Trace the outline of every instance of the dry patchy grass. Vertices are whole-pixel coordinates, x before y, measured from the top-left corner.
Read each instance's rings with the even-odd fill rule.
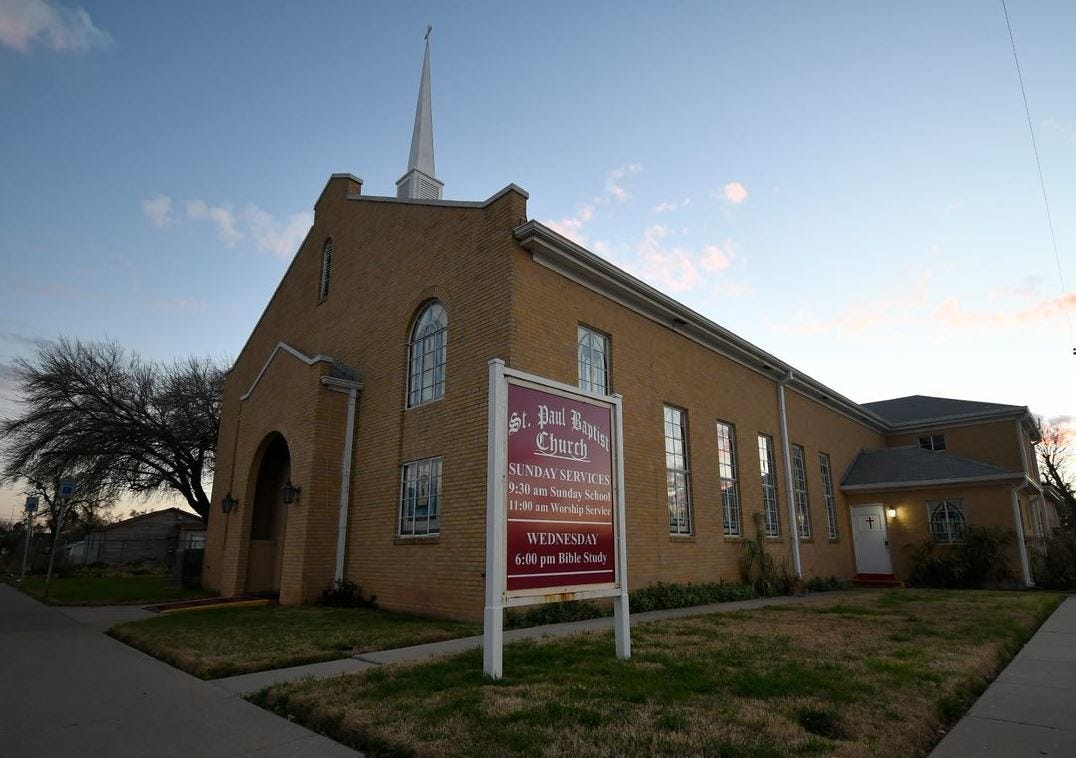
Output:
[[[929,750],[940,726],[952,721],[1057,605],[1060,596],[1035,593],[895,590],[844,594],[797,605],[650,623],[633,629],[633,660],[616,662],[610,632],[514,644],[504,650],[505,679],[494,683],[482,677],[480,650],[419,665],[390,666],[357,675],[276,686],[255,696],[255,702],[374,755],[641,755],[781,756],[819,754],[842,756],[917,755]]]
[[[207,679],[336,659],[364,652],[396,648],[477,634],[481,631],[478,625],[363,608],[329,608],[306,606],[263,606],[185,611],[118,625],[109,631],[112,636],[189,673]]]

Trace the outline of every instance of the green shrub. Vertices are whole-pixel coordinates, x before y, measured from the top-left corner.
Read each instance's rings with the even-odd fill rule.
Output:
[[[329,607],[354,608],[378,608],[376,594],[367,599],[363,597],[360,586],[346,579],[337,579],[322,591],[317,601],[317,605]]]
[[[805,585],[807,592],[825,592],[845,589],[847,586],[847,582],[834,576],[828,577],[815,577],[809,580]]]
[[[1013,576],[1006,550],[1014,540],[1014,533],[999,528],[970,526],[965,529],[964,541],[957,544],[940,546],[930,540],[912,547],[912,569],[909,583],[914,586],[944,588],[976,588],[988,584],[996,584],[1011,580]]]
[[[1068,530],[1055,530],[1054,534],[1046,540],[1041,549],[1034,551],[1033,557],[1034,567],[1033,572],[1036,585],[1045,589],[1076,590],[1076,532]]]
[[[569,622],[602,617],[611,614],[611,609],[604,608],[588,601],[566,601],[568,602],[550,603],[528,607],[525,611],[505,610],[504,623],[505,628],[521,628]]]
[[[631,611],[640,613],[649,611],[702,605],[751,599],[756,597],[754,590],[746,584],[715,583],[685,584],[673,584],[660,582],[631,592],[629,602]]]
[[[757,596],[766,597],[781,595],[795,595],[802,591],[803,587],[802,581],[791,572],[783,560],[779,565],[770,553],[765,550],[762,514],[756,513],[754,517],[756,528],[756,538],[744,540],[740,564],[741,578],[743,583],[751,587]]]

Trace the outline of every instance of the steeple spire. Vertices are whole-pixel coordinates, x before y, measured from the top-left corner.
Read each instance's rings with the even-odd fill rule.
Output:
[[[397,197],[416,199],[441,199],[443,183],[435,178],[430,75],[430,58],[429,37],[433,26],[428,26],[425,38],[425,50],[407,172],[397,182]]]

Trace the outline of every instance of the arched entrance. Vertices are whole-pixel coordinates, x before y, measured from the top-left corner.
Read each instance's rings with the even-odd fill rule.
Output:
[[[290,478],[290,452],[286,441],[280,434],[274,433],[265,441],[253,488],[254,492],[246,582],[246,593],[279,593],[286,518],[286,510],[283,502],[282,487]]]

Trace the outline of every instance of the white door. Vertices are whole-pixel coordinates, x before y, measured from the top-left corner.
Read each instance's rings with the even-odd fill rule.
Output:
[[[863,574],[892,574],[892,568],[888,544],[884,506],[880,504],[852,507],[853,533],[857,572]]]

